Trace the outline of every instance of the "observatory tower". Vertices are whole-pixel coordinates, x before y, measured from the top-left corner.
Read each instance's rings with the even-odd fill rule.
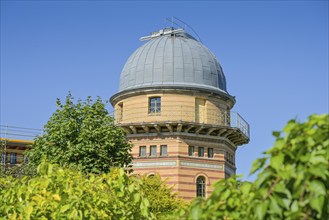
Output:
[[[214,55],[204,45],[182,29],[167,28],[140,39],[148,41],[136,50],[128,59],[121,73],[119,92],[113,95],[110,100],[115,110],[115,118],[116,124],[126,131],[128,140],[134,144],[132,152],[134,158],[133,167],[135,173],[150,175],[157,173],[162,177],[167,179],[167,183],[173,185],[173,189],[178,192],[180,196],[186,199],[191,199],[197,196],[207,197],[212,191],[212,184],[219,179],[226,178],[235,173],[235,153],[238,146],[249,142],[249,124],[237,113],[230,112],[235,103],[235,98],[228,93],[226,87],[226,80],[222,68]]]

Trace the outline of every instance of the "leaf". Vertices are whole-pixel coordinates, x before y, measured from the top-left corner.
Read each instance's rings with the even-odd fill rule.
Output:
[[[247,182],[244,182],[240,189],[243,194],[245,195],[249,194],[250,190],[251,190],[252,184]]]
[[[260,158],[256,160],[255,160],[252,165],[252,167],[250,171],[250,172],[249,176],[250,175],[254,173],[263,167],[266,161],[266,158]]]
[[[140,194],[136,193],[135,195],[134,193],[134,202],[139,202],[140,200]]]
[[[309,186],[311,191],[317,195],[326,195],[326,190],[325,186],[321,181],[317,180],[312,180],[314,181],[311,181]]]
[[[279,170],[280,168],[283,164],[284,158],[284,154],[282,153],[278,154],[280,155],[273,156],[270,160],[270,166],[276,170]]]
[[[62,206],[60,210],[61,213],[63,213],[67,211],[70,207],[70,204],[65,204],[67,205]]]
[[[264,219],[266,212],[267,208],[267,204],[268,203],[265,202],[257,204],[255,208],[255,212],[257,217],[257,219]]]
[[[322,210],[324,202],[324,196],[321,196],[317,197],[312,197],[310,200],[310,206],[317,211],[320,215],[322,214]]]
[[[202,211],[201,207],[200,204],[201,206],[201,201],[199,201],[192,206],[192,210],[190,214],[190,218],[188,218],[193,220],[196,219],[201,219]]]
[[[323,173],[323,170],[313,166],[313,168],[312,166],[309,170],[310,173],[317,177],[319,177],[324,180],[326,180],[326,175],[324,171]]]
[[[291,194],[289,190],[287,189],[285,184],[283,182],[279,182],[281,183],[276,184],[273,190],[275,193],[276,191],[276,194],[280,196],[280,199],[288,198],[289,199],[291,198]],[[280,204],[282,204],[281,202]]]
[[[272,134],[274,137],[279,138],[281,134],[281,132],[279,131],[273,131]]]
[[[55,194],[52,196],[55,201],[60,201],[61,199],[61,197],[57,194]]]
[[[267,179],[271,176],[275,174],[269,169],[265,169],[263,172],[259,173],[258,177],[255,181],[254,183],[256,188],[261,187],[262,184],[267,181]]]
[[[298,212],[298,204],[297,200],[294,200],[291,205],[291,207],[290,207],[292,212]]]
[[[231,198],[233,197],[227,199],[227,203],[228,207],[233,208],[234,208],[234,202],[235,198]]]
[[[221,196],[222,201],[223,200],[226,200],[230,195],[231,194],[231,190],[230,189],[226,189]]]
[[[33,210],[33,206],[31,205],[27,206],[29,207],[25,207],[25,213],[26,211],[25,215],[27,215],[24,217],[30,217],[31,213],[32,215]]]
[[[282,215],[282,211],[279,205],[278,206],[278,201],[276,200],[281,198],[278,198],[274,199],[271,195],[270,197],[270,201],[269,208],[272,213],[276,213],[277,214],[281,217]]]
[[[321,155],[322,156],[315,156],[311,155],[309,162],[313,164],[317,164],[322,163],[327,164],[328,162],[325,157]]]

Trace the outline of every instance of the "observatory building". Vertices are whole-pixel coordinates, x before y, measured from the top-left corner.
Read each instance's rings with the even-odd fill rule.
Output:
[[[182,198],[192,199],[198,196],[207,197],[212,191],[212,184],[217,180],[226,178],[235,173],[235,153],[238,146],[249,142],[249,124],[237,113],[231,112],[236,99],[227,92],[225,76],[221,67],[215,56],[199,41],[182,29],[167,28],[140,39],[147,42],[136,50],[128,59],[121,73],[119,92],[113,95],[110,100],[115,110],[115,123],[125,130],[128,139],[134,146],[132,150],[134,172],[143,175],[151,175],[158,174],[167,181]]]

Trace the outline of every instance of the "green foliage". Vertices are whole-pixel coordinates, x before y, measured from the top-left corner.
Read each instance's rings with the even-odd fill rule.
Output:
[[[172,192],[172,187],[167,186],[164,180],[161,180],[161,178],[158,174],[153,176],[144,176],[141,178],[142,182],[142,191],[145,196],[150,202],[150,206],[149,208],[151,212],[155,214],[157,220],[164,219],[174,219],[176,214],[177,213],[184,210],[188,204],[181,199],[178,198],[177,195]]]
[[[273,135],[277,138],[273,147],[265,153],[265,157],[259,159],[254,162],[251,169],[251,173],[259,172],[258,176],[254,183],[246,182],[239,183],[234,176],[226,180],[222,180],[216,183],[214,191],[210,197],[205,201],[198,199],[191,206],[188,211],[187,218],[190,219],[329,219],[329,117],[327,113],[324,115],[311,115],[306,123],[300,123],[293,120],[289,121],[283,130],[284,134],[281,132],[274,132]]]
[[[32,150],[28,151],[29,164],[34,165],[38,165],[42,157],[46,156],[52,163],[56,163],[65,166],[73,166],[79,169],[87,172],[100,173],[108,172],[111,167],[124,167],[130,164],[132,160],[130,153],[132,145],[126,142],[124,131],[114,125],[113,118],[109,116],[104,104],[99,98],[94,102],[90,97],[84,102],[80,100],[75,104],[73,102],[73,97],[69,94],[64,105],[57,99],[57,110],[50,118],[44,128],[44,134],[36,138]]]
[[[38,167],[37,174],[32,176],[16,177],[5,175],[0,177],[0,218],[13,219],[156,219],[178,219],[177,215],[189,219],[293,219],[329,219],[329,115],[312,115],[306,123],[300,123],[293,120],[288,122],[282,132],[273,132],[276,140],[273,148],[265,152],[265,156],[255,161],[251,169],[251,173],[259,172],[255,182],[240,182],[234,177],[219,181],[214,186],[214,191],[208,199],[196,199],[184,213],[186,204],[180,200],[171,192],[171,188],[166,186],[159,176],[138,178],[133,176],[128,177],[123,169],[112,168],[110,173],[97,175],[84,172],[89,171],[95,172],[92,167],[86,168],[83,162],[83,154],[74,154],[81,159],[70,161],[62,154],[65,159],[61,164],[59,146],[65,146],[66,152],[74,152],[73,142],[70,137],[75,135],[79,136],[80,132],[74,133],[61,139],[68,130],[55,126],[57,117],[62,111],[58,111],[53,116],[46,127],[46,134],[38,139],[37,147],[31,152],[32,166],[41,160],[35,154],[46,155],[51,159],[52,154],[60,159],[54,161],[65,166],[52,165],[42,162]],[[79,145],[85,152],[91,145],[87,140],[80,138],[75,144]],[[61,117],[63,126],[73,126],[71,121],[66,118]],[[83,171],[78,171],[64,167],[73,165]],[[55,140],[63,140],[62,145],[55,145]],[[79,103],[87,109],[94,105]],[[93,132],[89,133],[80,128],[83,134],[87,134],[92,137]],[[96,171],[105,172],[96,165]],[[123,165],[114,161],[112,165]],[[81,123],[83,128],[87,122]],[[67,102],[73,99],[69,96]],[[51,149],[47,150],[41,144]],[[83,145],[89,146],[84,150]],[[110,118],[110,126],[113,123]]]
[[[214,185],[215,190],[207,200],[201,198],[197,198],[193,203],[188,212],[188,219],[241,219],[251,219],[248,213],[252,207],[250,205],[254,197],[253,187],[252,183],[248,182],[241,183],[234,178],[229,178],[229,179],[216,182]]]
[[[85,174],[79,171],[73,170],[42,162],[38,167],[37,175],[30,177],[15,178],[8,176],[0,178],[0,218],[11,219],[154,219],[154,215],[149,212],[149,201],[144,196],[140,179],[133,177],[128,177],[124,170],[118,168],[112,169],[110,173],[101,175]]]
[[[26,176],[30,176],[35,175],[36,171],[36,168],[33,166],[29,166],[25,163],[23,163],[18,165],[12,166],[7,166],[3,164],[0,165],[0,178],[3,177],[10,175],[11,176],[15,177]]]

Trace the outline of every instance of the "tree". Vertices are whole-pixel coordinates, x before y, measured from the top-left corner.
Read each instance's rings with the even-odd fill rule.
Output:
[[[80,100],[75,104],[72,97],[69,93],[64,104],[57,98],[57,109],[50,118],[44,127],[44,133],[35,139],[34,143],[31,150],[27,152],[29,164],[36,165],[40,164],[42,156],[46,156],[48,161],[65,166],[73,166],[86,172],[100,173],[109,172],[111,167],[126,167],[131,163],[132,159],[130,153],[132,146],[126,141],[124,132],[118,127],[114,126],[114,121],[106,109],[104,104],[99,97],[94,102],[89,96],[85,102]]]
[[[322,115],[311,115],[306,123],[301,123],[294,120],[289,121],[282,132],[272,132],[276,139],[274,146],[265,153],[265,157],[257,159],[253,164],[251,174],[259,171],[258,177],[253,183],[237,181],[236,177],[232,177],[227,180],[222,180],[216,183],[214,191],[210,197],[205,201],[197,199],[188,210],[187,215],[187,219],[329,219],[329,114]]]

